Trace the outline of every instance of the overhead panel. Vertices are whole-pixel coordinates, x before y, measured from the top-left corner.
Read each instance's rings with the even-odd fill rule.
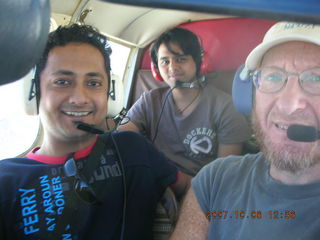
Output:
[[[185,22],[199,20],[216,18],[221,16],[217,15],[175,10],[150,8],[130,6],[103,2],[101,1],[90,1],[83,9],[82,11],[89,10],[84,22],[87,24],[93,25],[109,36],[126,42],[134,46],[144,47],[158,37],[161,33],[170,28]]]
[[[82,0],[50,0],[51,8],[52,12],[67,15],[72,16]]]
[[[193,11],[210,13],[234,15],[245,17],[269,19],[274,20],[282,20],[303,22],[318,23],[320,22],[320,7],[319,0],[101,0],[107,2],[116,2],[119,4],[123,4],[170,9],[179,9],[189,11]]]
[[[90,10],[85,20],[85,23],[92,25],[96,27],[103,32],[109,36],[123,40],[128,42],[133,45],[136,45],[136,42],[132,41],[131,38],[122,38],[122,33],[127,29],[130,24],[150,10],[151,9],[145,8],[135,7],[113,4],[106,3],[98,1],[90,1],[86,8]]]

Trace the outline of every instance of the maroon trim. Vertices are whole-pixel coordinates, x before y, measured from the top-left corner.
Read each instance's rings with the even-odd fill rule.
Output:
[[[69,156],[48,156],[40,155],[36,153],[40,148],[41,147],[36,147],[30,151],[26,156],[26,157],[37,161],[42,163],[51,164],[64,164],[68,157]],[[90,153],[92,149],[96,142],[97,138],[96,138],[94,142],[89,146],[83,149],[82,149],[74,154],[74,157],[76,160],[82,158],[87,157]]]

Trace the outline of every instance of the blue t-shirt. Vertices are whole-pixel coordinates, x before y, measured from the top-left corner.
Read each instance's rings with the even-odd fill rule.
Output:
[[[219,159],[208,165],[202,169],[192,182],[192,187],[196,195],[198,201],[205,215],[210,222],[208,233],[208,239],[221,240],[231,240],[235,239],[244,240],[265,240],[286,240],[290,239],[313,240],[320,240],[320,182],[303,185],[288,185],[275,181],[269,174],[269,165],[264,158],[263,153],[253,155],[249,154],[244,156],[233,156]]]
[[[105,153],[100,157],[98,166],[91,176],[87,176],[89,180],[90,185],[102,203],[95,205],[91,205],[78,198],[74,190],[74,179],[66,177],[63,170],[63,164],[49,164],[28,158],[13,158],[0,161],[0,239],[20,240],[27,239],[112,239],[120,239],[122,219],[124,193],[121,167],[114,147],[107,147]],[[164,155],[153,147],[151,143],[139,134],[131,132],[113,133],[124,165],[126,181],[127,201],[125,231],[125,239],[152,239],[152,221],[155,207],[165,189],[171,184],[175,182],[177,177],[177,168],[170,164]],[[79,171],[86,166],[87,156],[76,160]],[[56,233],[58,221],[63,221],[63,232]],[[67,207],[70,214],[63,216]]]

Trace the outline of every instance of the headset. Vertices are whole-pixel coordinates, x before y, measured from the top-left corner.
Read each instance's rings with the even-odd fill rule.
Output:
[[[234,77],[232,88],[232,95],[233,103],[237,111],[241,113],[246,115],[250,115],[252,110],[253,98],[253,93],[254,95],[253,88],[254,90],[251,71],[246,68],[245,65],[241,65],[237,70]]]
[[[246,115],[250,115],[252,110],[253,98],[253,90],[254,90],[252,78],[251,73],[244,65],[241,65],[237,70],[234,77],[232,88],[232,95],[233,103],[237,111],[241,113]],[[163,80],[160,74],[154,64],[151,61],[151,70],[154,78],[159,81],[163,81]],[[203,65],[205,66],[201,69],[201,73],[206,66],[207,68],[207,65]],[[192,83],[187,83],[191,85],[186,86],[186,87],[190,88]],[[201,64],[201,68],[203,66],[202,65],[203,61]]]

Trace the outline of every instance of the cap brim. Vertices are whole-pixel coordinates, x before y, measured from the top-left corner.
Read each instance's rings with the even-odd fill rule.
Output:
[[[265,42],[263,42],[251,51],[246,60],[246,61],[245,65],[247,69],[252,70],[257,68],[260,64],[262,58],[265,53],[270,49],[275,46],[285,42],[294,41],[301,41],[313,43],[319,45],[320,45],[320,39],[308,38],[308,36],[294,35],[290,35],[292,36],[287,36],[278,38],[271,41]]]

